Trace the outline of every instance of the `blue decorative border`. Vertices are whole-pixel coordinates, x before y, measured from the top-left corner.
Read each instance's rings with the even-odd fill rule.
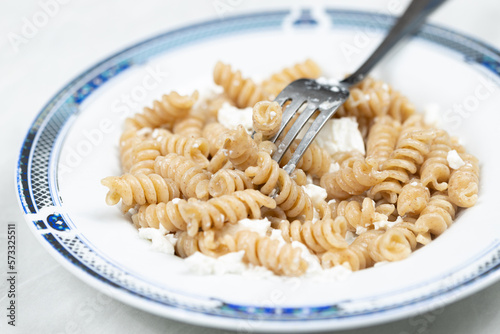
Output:
[[[405,306],[418,304],[438,296],[443,296],[479,282],[498,270],[500,266],[500,244],[491,245],[477,260],[480,264],[472,274],[462,277],[460,282],[405,303],[354,312],[346,312],[341,304],[310,307],[277,308],[220,303],[218,307],[206,307],[178,302],[168,291],[158,291],[129,277],[123,278],[124,274],[112,264],[103,260],[77,236],[70,235],[71,229],[61,214],[54,212],[40,218],[40,210],[54,205],[52,189],[48,184],[56,182],[49,174],[49,162],[54,144],[69,118],[79,112],[79,106],[90,95],[109,80],[137,64],[141,64],[158,55],[200,40],[219,37],[230,34],[280,28],[289,11],[272,12],[253,14],[211,21],[171,31],[133,46],[103,61],[71,82],[44,107],[33,123],[22,145],[17,167],[17,182],[19,198],[24,212],[36,216],[32,221],[48,244],[71,263],[93,277],[107,284],[152,302],[213,316],[252,320],[283,321],[337,319],[378,314]],[[469,62],[482,66],[500,77],[500,52],[476,40],[433,25],[426,25],[416,36],[446,47],[462,55]],[[353,11],[326,10],[335,28],[368,27],[386,30],[395,19],[391,16]],[[310,10],[304,10],[301,16],[292,23],[296,27],[314,26],[318,23],[312,16]],[[102,261],[100,266],[91,261]],[[457,269],[465,269],[469,263]]]

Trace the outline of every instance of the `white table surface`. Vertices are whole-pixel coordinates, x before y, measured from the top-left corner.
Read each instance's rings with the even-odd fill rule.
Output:
[[[251,10],[284,6],[296,1],[207,0],[188,1],[156,0],[131,1],[127,0],[66,0],[55,9],[52,18],[15,49],[8,40],[12,33],[20,35],[25,18],[30,19],[41,11],[41,3],[54,3],[55,0],[2,0],[0,4],[0,104],[1,122],[0,141],[2,149],[0,187],[2,191],[0,205],[0,333],[218,333],[218,330],[193,326],[155,316],[110,299],[80,281],[49,256],[29,230],[22,216],[15,196],[14,169],[21,143],[32,120],[45,103],[65,84],[96,62],[129,45],[174,27],[197,20],[218,17],[214,5],[221,1],[235,5],[231,15]],[[439,314],[434,312],[378,326],[344,332],[349,333],[382,333],[386,334],[439,333],[500,333],[500,282],[472,296],[445,307]],[[449,27],[480,39],[500,49],[500,2],[496,0],[450,0],[431,17],[430,21]],[[14,329],[6,324],[6,234],[8,221],[16,223],[18,246],[17,325]],[[395,0],[331,1],[323,1],[331,6],[372,10],[387,13],[387,9]]]

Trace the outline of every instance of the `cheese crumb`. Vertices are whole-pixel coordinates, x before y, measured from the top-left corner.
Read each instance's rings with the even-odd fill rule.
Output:
[[[403,221],[402,217],[397,216],[399,217],[394,221],[388,221],[388,217],[387,216],[382,214],[378,214],[378,218],[382,218],[379,220],[374,222],[373,225],[375,230],[382,229],[389,229],[393,227],[397,224],[403,222]]]
[[[317,186],[313,184],[308,184],[304,186],[302,186],[302,187],[307,195],[311,198],[313,205],[317,205],[326,200],[327,196],[327,193],[325,189],[321,187]]]
[[[139,228],[139,237],[147,240],[151,240],[152,244],[151,245],[151,249],[168,254],[174,255],[175,251],[174,247],[178,239],[172,234],[164,235],[164,232],[159,229],[153,228]]]
[[[329,173],[332,173],[338,171],[340,168],[339,164],[337,162],[333,162],[330,164]]]
[[[458,154],[456,150],[452,150],[448,152],[447,156],[447,160],[450,167],[450,168],[455,169],[457,169],[465,165],[465,163],[462,159]]]
[[[334,154],[341,151],[345,152],[354,150],[360,152],[361,154],[365,154],[365,148],[363,138],[358,128],[358,124],[355,118],[351,117],[341,117],[343,118],[329,120],[317,136],[315,141],[319,146],[328,151],[330,155]]]
[[[253,108],[249,107],[249,108],[242,109],[232,106],[227,102],[222,105],[223,106],[219,109],[217,118],[219,123],[229,129],[235,130],[238,125],[242,125],[250,135],[253,131],[253,123],[252,116]]]
[[[246,218],[246,219],[239,220],[236,224],[225,224],[222,230],[222,234],[227,234],[234,235],[238,232],[243,230],[247,230],[257,232],[261,236],[265,236],[271,225],[271,222],[267,218],[261,219],[250,219]]]

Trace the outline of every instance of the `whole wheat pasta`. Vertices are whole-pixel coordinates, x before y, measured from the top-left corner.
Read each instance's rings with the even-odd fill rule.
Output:
[[[287,173],[280,167],[276,161],[272,160],[268,153],[264,152],[258,152],[257,166],[250,166],[245,170],[245,174],[251,178],[254,184],[260,186],[260,191],[264,194],[269,195],[274,193],[277,205],[284,210],[288,217],[293,218],[303,215],[307,221],[313,219],[313,208],[311,200],[301,187],[295,183]]]
[[[479,183],[479,167],[477,158],[469,154],[461,153],[461,157],[465,164],[452,172],[450,178],[448,192],[450,200],[456,205],[460,207],[471,207],[477,203]]]
[[[330,154],[324,149],[320,147],[316,144],[312,143],[304,153],[301,159],[297,163],[296,167],[301,169],[305,172],[317,177],[320,177],[329,172],[331,161]],[[285,153],[279,166],[284,166],[288,163],[300,142],[300,140],[294,140],[291,145],[289,150]]]
[[[214,69],[213,78],[215,83],[223,87],[225,92],[238,108],[253,107],[258,102],[266,99],[267,97],[261,87],[256,84],[250,79],[243,78],[240,71],[232,71],[231,66],[218,61]]]
[[[210,150],[210,154],[213,158],[217,152],[224,144],[225,136],[231,131],[219,123],[214,122],[206,125],[203,129],[202,133],[203,137],[207,139],[209,143]]]
[[[422,184],[419,179],[413,179],[407,184],[403,187],[397,201],[397,205],[398,215],[403,216],[408,214],[415,215],[419,215],[424,209],[427,205],[430,199],[430,193],[429,189]]]
[[[355,155],[343,161],[342,162],[339,170],[331,173],[324,174],[321,178],[320,185],[327,190],[328,198],[345,199],[353,195],[358,195],[362,194],[371,187],[379,183],[387,177],[387,175],[377,170],[375,161],[367,160],[361,156]]]
[[[428,204],[416,221],[415,224],[419,231],[417,241],[422,244],[426,244],[431,241],[431,235],[437,236],[443,233],[452,223],[455,217],[456,209],[457,209],[456,205],[452,203],[449,197],[445,193],[437,192],[432,195]]]
[[[156,173],[164,177],[169,178],[175,181],[179,187],[183,195],[188,198],[208,199],[208,185],[210,177],[210,173],[200,167],[190,159],[184,157],[174,153],[171,153],[164,157],[162,156],[157,157],[154,164],[154,169]]]
[[[234,239],[229,236],[222,236],[218,230],[199,231],[195,236],[191,236],[185,231],[178,233],[177,240],[175,247],[176,254],[182,258],[185,258],[197,252],[213,257],[217,257],[228,253],[235,250]]]
[[[450,175],[450,170],[447,159],[448,152],[451,151],[451,139],[447,133],[441,130],[437,132],[436,138],[432,141],[429,153],[425,156],[425,160],[422,165],[420,171],[420,175],[423,185],[431,187],[436,190],[443,191],[447,189]]]
[[[242,170],[255,165],[257,161],[258,146],[248,134],[240,124],[237,129],[229,132],[225,138],[223,147],[226,151],[229,160],[235,168]]]
[[[293,81],[298,79],[305,78],[314,79],[319,77],[321,73],[320,67],[311,59],[308,59],[302,63],[298,63],[290,67],[285,68],[278,72],[274,74],[268,79],[263,82],[262,85],[265,91],[271,94],[271,96],[275,97],[289,84]]]
[[[246,176],[244,172],[239,170],[221,169],[212,176],[209,183],[209,192],[212,197],[219,197],[223,195],[227,195],[233,193],[237,191],[248,189],[253,189],[254,186],[250,178]]]
[[[219,62],[214,68],[214,80],[225,92],[206,92],[198,102],[198,92],[186,97],[173,92],[154,102],[152,107],[125,120],[125,127],[119,142],[119,155],[124,175],[104,178],[101,183],[109,188],[105,201],[111,206],[120,202],[124,213],[131,213],[132,221],[137,228],[160,228],[170,234],[169,241],[175,242],[175,254],[183,258],[199,253],[216,258],[232,252],[244,252],[243,260],[247,264],[264,267],[278,275],[297,276],[307,273],[309,261],[319,258],[322,267],[345,266],[353,271],[371,267],[378,262],[403,260],[418,248],[442,234],[454,221],[457,210],[475,205],[479,194],[479,161],[445,131],[425,123],[408,99],[385,82],[368,77],[351,89],[351,96],[333,117],[355,117],[366,148],[366,155],[349,149],[333,153],[320,142],[311,144],[290,175],[281,168],[289,161],[301,140],[295,140],[279,164],[271,158],[277,145],[267,140],[275,135],[281,125],[282,109],[277,103],[268,101],[292,81],[301,78],[318,76],[321,72],[315,62],[306,60],[271,76],[260,85],[232,70],[230,66]],[[240,125],[231,130],[217,122],[218,113],[224,102],[240,108],[253,107],[253,133]],[[286,133],[294,120],[285,127]]]
[[[374,122],[369,131],[366,147],[366,156],[374,160],[377,164],[377,166],[384,162],[390,157],[394,150],[401,130],[401,123],[393,119],[389,116],[383,116],[375,118]]]
[[[266,236],[260,236],[258,233],[250,231],[239,231],[236,235],[236,251],[245,250],[244,259],[254,265],[262,266],[280,275],[293,276],[298,276],[302,274],[307,270],[308,264],[301,256],[301,249],[292,247],[290,244],[283,244],[282,246],[278,240],[273,240]]]
[[[347,248],[348,244],[345,240],[345,236],[347,229],[347,220],[343,217],[340,216],[335,219],[331,219],[319,220],[315,222],[309,221],[303,223],[297,220],[290,223],[287,221],[282,221],[279,225],[283,237],[287,242],[298,241],[304,244],[315,253],[323,253],[331,249],[342,249]]]
[[[396,203],[398,196],[402,189],[402,184],[408,183],[410,175],[415,174],[424,160],[425,155],[429,152],[431,141],[436,137],[436,131],[431,128],[426,128],[420,115],[414,115],[406,120],[403,127],[395,149],[388,160],[383,163],[382,168],[386,174],[387,178],[382,182],[375,185],[370,189],[369,196],[376,199],[381,197],[385,198],[391,203]]]
[[[283,112],[281,106],[276,102],[262,101],[255,104],[252,115],[253,125],[254,130],[262,134],[264,138],[269,138],[275,135],[278,131],[281,125],[282,115]]]
[[[168,178],[164,178],[157,174],[151,174],[147,175],[141,174],[125,174],[119,177],[113,176],[107,177],[101,180],[101,184],[109,188],[106,198],[107,205],[116,205],[121,199],[123,204],[130,206],[163,202],[167,202],[172,199],[180,197],[180,192],[176,183]]]
[[[137,113],[132,117],[127,119],[127,123],[131,124],[138,128],[148,127],[153,128],[163,126],[172,126],[175,120],[186,117],[194,104],[198,98],[198,92],[196,91],[190,96],[183,96],[174,91],[170,93],[162,96],[161,100],[154,100],[152,108],[145,107],[142,113]]]

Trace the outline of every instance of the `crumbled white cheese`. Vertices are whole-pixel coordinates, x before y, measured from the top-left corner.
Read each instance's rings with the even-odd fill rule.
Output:
[[[199,252],[196,252],[185,259],[185,263],[190,271],[198,275],[212,275],[235,274],[241,274],[248,268],[242,260],[244,255],[244,251],[225,254],[217,258],[210,257]]]
[[[353,272],[347,268],[343,266],[336,266],[332,268],[327,269],[323,269],[317,256],[311,253],[307,247],[302,243],[297,241],[293,241],[291,245],[295,248],[301,248],[301,258],[307,263],[308,267],[304,275],[305,278],[312,278],[316,280],[329,281],[339,281],[344,280]]]
[[[363,138],[358,128],[358,124],[355,118],[351,117],[344,117],[337,119],[330,119],[316,137],[315,142],[321,147],[328,151],[331,155],[337,152],[357,151],[365,155],[365,148]]]
[[[418,184],[418,182],[416,181],[414,181],[409,184],[412,186],[417,186]]]
[[[222,230],[223,234],[227,234],[234,235],[239,231],[243,230],[247,230],[257,232],[260,236],[265,236],[267,232],[270,227],[271,223],[266,217],[262,219],[243,219],[239,221],[235,224],[225,224]]]
[[[176,204],[180,202],[182,200],[179,198],[175,198],[170,201],[174,204]]]
[[[366,227],[358,226],[356,228],[356,234],[359,235],[367,231],[367,228]]]
[[[314,180],[312,175],[311,174],[307,174],[306,179],[306,183],[309,184],[314,184]]]
[[[332,173],[338,171],[340,168],[339,164],[337,162],[333,162],[330,164],[329,173]]]
[[[321,187],[317,186],[313,184],[308,184],[304,186],[302,186],[302,187],[307,195],[311,198],[313,205],[317,205],[326,200],[327,196],[327,193],[325,189]]]
[[[440,106],[437,104],[434,103],[423,106],[423,110],[424,116],[424,120],[427,124],[432,125],[437,127],[441,127],[442,123],[441,117],[442,113],[440,110]]]
[[[380,220],[375,221],[373,224],[375,230],[381,229],[388,229],[399,223],[403,222],[403,221],[402,217],[398,217],[395,221],[388,221],[388,217],[385,215],[379,213],[375,213]]]
[[[164,253],[174,255],[175,251],[174,247],[178,239],[172,234],[164,235],[165,228],[162,232],[162,230],[153,228],[139,228],[139,237],[147,240],[151,240],[152,244],[151,245],[151,249]]]
[[[350,245],[357,237],[357,235],[350,231],[348,231],[346,232],[346,236],[345,238],[346,242]]]
[[[217,118],[219,123],[229,129],[236,129],[238,125],[242,125],[248,133],[252,133],[253,129],[253,125],[252,114],[253,109],[251,107],[242,109],[232,106],[228,103],[224,103],[219,110]]]
[[[450,150],[447,155],[447,160],[450,167],[450,168],[455,169],[457,169],[465,165],[465,163],[462,159],[458,154],[456,150]]]

